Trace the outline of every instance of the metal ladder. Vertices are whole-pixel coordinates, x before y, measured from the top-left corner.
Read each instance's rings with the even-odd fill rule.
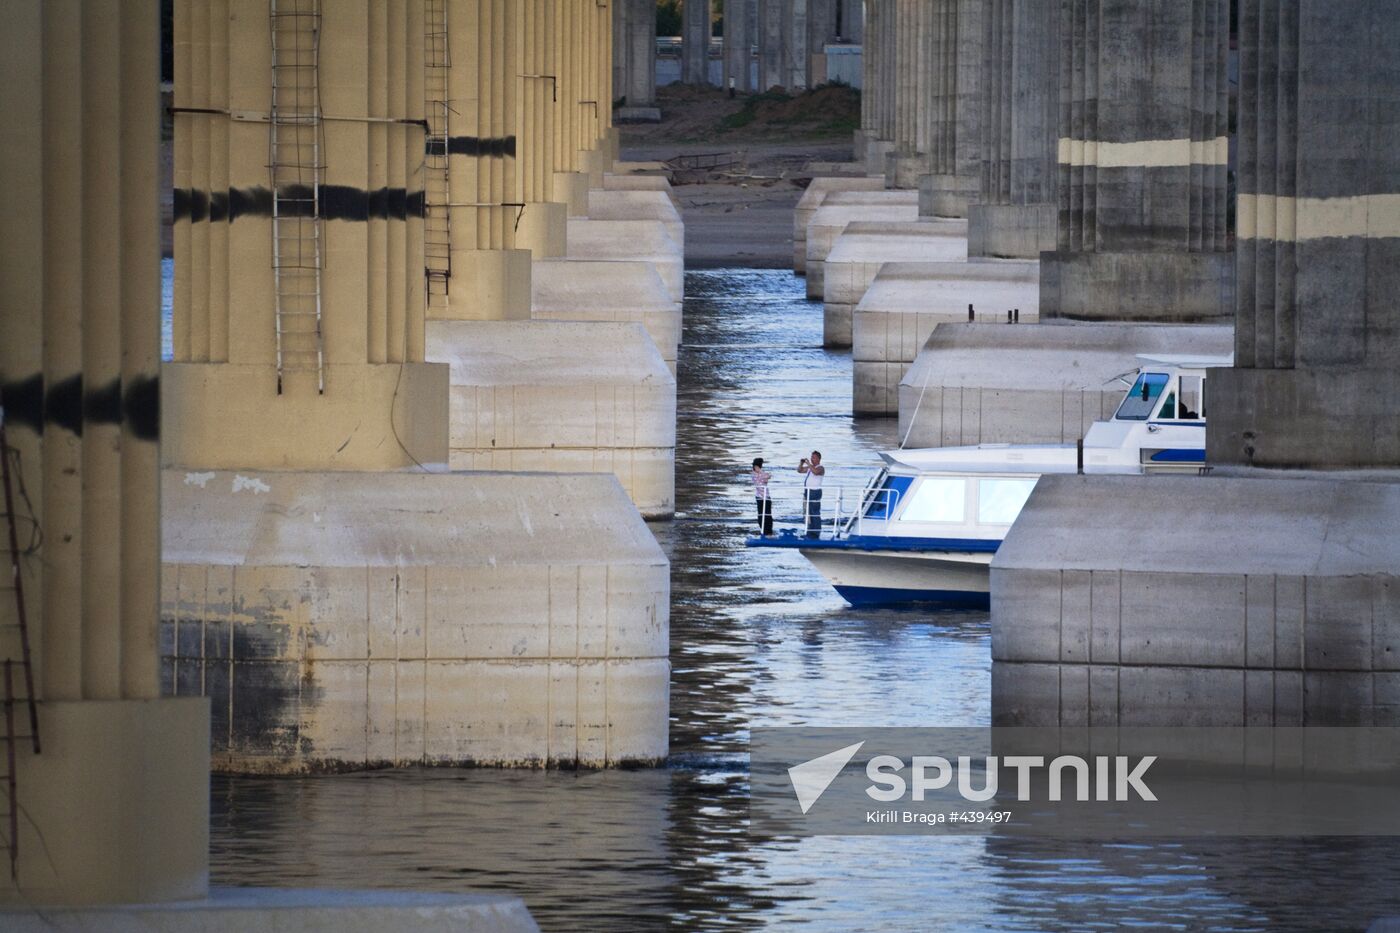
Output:
[[[17,743],[29,739],[34,755],[40,752],[39,726],[24,594],[11,463],[13,454],[6,440],[4,410],[0,407],[0,481],[3,485],[3,499],[8,536],[11,577],[9,585],[0,588],[12,590],[16,614],[14,621],[4,623],[5,630],[17,633],[20,658],[6,656],[0,664],[3,669],[4,708],[3,739],[6,749],[4,780],[8,804],[8,828],[7,835],[11,879],[17,879],[19,805],[17,794]],[[28,733],[16,732],[15,705],[24,701],[28,710]],[[16,697],[15,667],[21,669],[23,694]],[[7,655],[11,654],[11,646],[7,645]]]
[[[272,192],[272,233],[278,394],[282,394],[287,373],[314,373],[318,394],[325,388],[321,277],[323,265],[321,198],[322,117],[319,96],[318,73],[321,0],[269,0],[270,12],[272,99],[270,115],[269,169]]]
[[[424,248],[427,304],[430,309],[446,307],[451,275],[450,194],[449,171],[450,58],[448,46],[447,0],[424,0],[425,32],[425,65],[424,78],[426,137],[425,143],[424,218]]]

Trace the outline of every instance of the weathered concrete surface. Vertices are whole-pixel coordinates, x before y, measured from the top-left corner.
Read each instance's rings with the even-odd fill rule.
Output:
[[[667,750],[669,572],[666,559],[614,477],[600,474],[169,472],[162,479],[161,684],[166,694],[208,696],[213,700],[212,741],[215,768],[237,772],[292,772],[416,764],[603,765],[660,760]]]
[[[900,381],[938,324],[968,321],[967,306],[972,304],[979,320],[994,322],[1005,321],[1005,311],[1020,308],[1020,323],[1027,324],[1038,321],[1038,290],[1036,262],[947,262],[886,263],[852,313],[853,411],[858,414],[893,415],[898,411]]]
[[[993,204],[971,203],[968,208],[968,254],[972,257],[1039,259],[1042,252],[1054,250],[1057,244],[1056,227],[1058,208],[1053,202],[1031,204]]]
[[[683,270],[684,256],[682,248],[671,238],[662,222],[651,220],[597,220],[571,216],[568,221],[568,258],[607,261],[644,261],[653,262],[673,301],[683,301],[684,291]]]
[[[993,723],[1003,725],[1400,725],[1400,536],[1400,483],[1277,478],[1065,475],[1043,478],[991,564]]]
[[[82,908],[37,908],[0,911],[0,927],[19,933],[79,933],[186,933],[265,933],[269,931],[338,931],[342,933],[373,933],[380,930],[427,931],[453,930],[465,933],[538,933],[538,928],[523,902],[514,896],[356,890],[212,887],[205,898],[164,903]]]
[[[1042,253],[1041,272],[1041,316],[1081,320],[1177,323],[1233,322],[1234,318],[1234,255],[1226,252],[1058,252]]]
[[[452,469],[614,473],[645,517],[667,517],[674,513],[675,380],[651,339],[638,324],[589,322],[432,322],[427,325],[428,356],[451,366],[449,461]]]
[[[852,339],[852,312],[882,268],[890,262],[931,261],[960,262],[967,258],[966,222],[960,220],[926,221],[910,223],[854,222],[847,225],[834,244],[824,263],[824,345],[828,347],[850,347]]]
[[[911,448],[989,443],[1074,443],[1094,421],[1112,416],[1128,387],[1115,377],[1137,370],[1136,353],[1228,355],[1233,341],[1232,329],[1222,326],[1119,325],[1019,325],[939,324],[900,385],[900,435]]]
[[[575,321],[598,321],[642,324],[674,376],[682,323],[681,305],[672,300],[654,265],[647,262],[564,260],[535,262],[532,271],[532,318],[536,320]]]
[[[594,188],[588,192],[588,218],[594,220],[649,220],[661,222],[671,238],[683,252],[685,243],[684,226],[678,209],[667,191],[602,189]]]
[[[884,187],[883,175],[878,176],[838,177],[818,177],[813,179],[798,201],[793,213],[793,251],[794,269],[800,276],[806,273],[806,249],[807,227],[813,215],[832,194],[839,192],[869,192],[882,191]]]
[[[17,905],[117,903],[134,899],[158,901],[202,896],[207,886],[209,805],[209,703],[201,698],[65,702],[47,698],[40,706],[41,754],[33,754],[26,740],[16,744],[16,783],[23,812],[19,821],[18,878],[0,883],[0,903]],[[0,909],[0,927],[8,930],[15,915]],[[22,705],[15,712],[17,718],[24,715]]]
[[[898,191],[858,192],[850,195],[832,194],[813,214],[807,228],[806,257],[807,298],[821,300],[824,296],[824,262],[835,242],[848,224],[854,222],[908,223],[919,221],[917,204],[912,192]],[[856,203],[844,203],[838,199],[844,197],[857,197],[863,200]]]

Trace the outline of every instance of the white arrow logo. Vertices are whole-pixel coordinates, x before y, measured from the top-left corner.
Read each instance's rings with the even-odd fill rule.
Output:
[[[787,770],[803,814],[807,813],[863,745],[863,741],[801,763]]]

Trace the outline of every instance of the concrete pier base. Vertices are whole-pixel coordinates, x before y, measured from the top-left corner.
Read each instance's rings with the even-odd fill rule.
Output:
[[[853,412],[862,415],[895,415],[898,411],[899,383],[937,325],[967,321],[967,305],[973,304],[980,320],[996,322],[1005,320],[1005,310],[1020,308],[1020,322],[1028,325],[1038,320],[1038,271],[1034,262],[886,262],[851,314],[853,369]]]
[[[602,766],[660,761],[667,753],[669,573],[667,560],[614,477],[602,474],[239,472],[165,470],[162,479],[161,686],[165,693],[211,698],[213,765],[223,772],[297,773],[417,764]]]
[[[924,174],[917,177],[917,186],[919,213],[921,217],[937,217],[968,218],[969,204],[976,200],[978,193],[977,179],[971,175],[953,174]]]
[[[1057,246],[1057,221],[1058,205],[1049,203],[1031,204],[983,204],[975,203],[968,206],[968,256],[973,257],[1039,259],[1042,252],[1055,250]]]
[[[571,216],[568,222],[568,258],[604,261],[646,261],[654,264],[673,301],[680,302],[684,296],[684,255],[680,246],[670,236],[662,222],[653,220],[598,220]]]
[[[671,372],[675,374],[682,324],[682,305],[672,300],[653,263],[643,262],[563,260],[534,263],[532,283],[532,318],[536,320],[571,321],[593,321],[640,324],[645,328]]]
[[[90,904],[172,900],[202,896],[207,884],[209,803],[208,791],[209,703],[202,698],[187,699],[44,701],[39,707],[42,754],[33,754],[27,741],[16,742],[16,786],[20,808],[18,878],[0,881],[0,904]],[[0,910],[0,928],[10,930],[25,914]]]
[[[893,262],[927,261],[960,262],[966,259],[966,223],[958,219],[904,223],[856,222],[848,224],[833,246],[824,264],[824,345],[828,347],[850,347],[852,340],[852,313],[884,266]]]
[[[804,275],[806,270],[806,246],[807,228],[813,215],[831,195],[840,192],[870,192],[884,190],[883,176],[877,177],[815,177],[797,202],[794,209],[793,222],[794,270],[800,275]]]
[[[340,933],[376,933],[381,930],[422,931],[454,930],[463,933],[538,933],[538,927],[520,898],[498,895],[442,894],[420,892],[210,887],[207,897],[158,904],[140,903],[90,908],[58,907],[0,910],[0,927],[18,933],[52,933],[56,930],[114,933],[258,933],[288,930],[334,930]]]
[[[467,322],[430,321],[426,330],[427,357],[450,365],[450,415],[449,460],[452,469],[567,472],[604,472],[614,474],[645,518],[666,518],[674,513],[675,380],[649,336],[638,324],[582,322]]]
[[[1227,355],[1233,346],[1233,328],[1222,326],[1043,324],[1032,326],[993,324],[939,324],[899,386],[900,435],[910,448],[988,443],[1075,443],[1094,421],[1111,417],[1129,386],[1116,377],[1137,370],[1136,353]]]
[[[916,200],[913,192],[893,191],[857,192],[846,195],[832,194],[814,214],[807,227],[806,246],[806,294],[809,299],[820,300],[824,298],[824,261],[840,235],[851,222],[912,223],[919,220]]]
[[[1046,476],[1041,481],[991,564],[993,723],[998,725],[1105,726],[1400,726],[1400,558],[1400,483],[1288,478],[1275,476]]]
[[[1041,256],[1041,311],[1043,317],[1082,320],[1179,323],[1234,322],[1234,255],[1226,252],[1117,252],[1052,252]]]
[[[666,191],[636,190],[622,190],[602,188],[594,188],[589,191],[588,216],[589,220],[644,221],[656,221],[661,223],[670,237],[683,253],[685,244],[684,227],[680,213]]]
[[[679,212],[680,204],[670,183],[663,173],[633,172],[615,171],[603,175],[603,190],[612,191],[659,191],[664,192]],[[614,169],[621,167],[615,163]]]

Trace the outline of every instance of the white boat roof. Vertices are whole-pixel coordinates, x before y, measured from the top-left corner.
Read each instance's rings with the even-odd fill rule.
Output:
[[[893,467],[902,467],[922,473],[1027,473],[1032,474],[1076,472],[1078,465],[1076,446],[1067,444],[1041,445],[982,444],[973,446],[931,448],[882,451],[880,456]]]
[[[1234,357],[1232,353],[1220,355],[1200,354],[1136,354],[1136,359],[1147,366],[1163,366],[1181,369],[1207,369],[1233,366]]]

